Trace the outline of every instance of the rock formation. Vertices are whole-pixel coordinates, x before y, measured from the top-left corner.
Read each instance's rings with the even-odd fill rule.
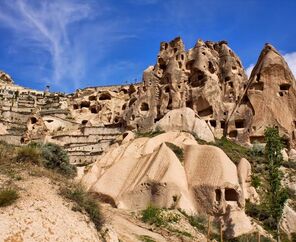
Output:
[[[160,207],[171,208],[179,208],[192,214],[197,213],[206,213],[227,219],[232,218],[238,218],[235,224],[235,229],[230,232],[237,236],[243,233],[249,232],[253,229],[249,220],[244,213],[244,197],[236,166],[226,155],[222,150],[216,147],[207,145],[199,145],[190,134],[182,132],[168,132],[152,138],[138,138],[111,149],[95,163],[82,179],[82,182],[88,190],[96,194],[102,201],[110,203],[112,206],[125,209],[145,209],[150,203]],[[184,160],[177,156],[169,146],[170,142],[184,151]],[[226,221],[226,231],[230,230]]]
[[[168,208],[180,208],[190,213],[206,212],[222,219],[226,225],[225,232],[230,237],[251,231],[252,227],[249,218],[244,214],[245,199],[255,203],[260,200],[255,190],[251,185],[251,167],[249,162],[242,158],[237,167],[221,149],[210,145],[199,145],[193,137],[212,143],[223,136],[244,145],[250,145],[255,142],[264,143],[264,129],[269,126],[276,126],[285,139],[290,157],[295,159],[296,133],[296,88],[295,79],[287,64],[277,50],[269,44],[265,45],[248,81],[240,59],[229,47],[226,41],[215,42],[198,40],[192,49],[186,50],[182,41],[179,37],[169,42],[161,42],[156,64],[144,70],[142,82],[136,84],[104,87],[90,87],[78,90],[73,94],[56,93],[38,91],[16,85],[8,74],[0,71],[0,140],[17,145],[22,145],[32,141],[53,142],[63,146],[70,156],[70,163],[82,166],[92,163],[94,164],[82,179],[88,190],[97,194],[99,198],[115,207],[127,209],[143,209],[151,203]],[[166,133],[152,137],[134,138],[140,134],[161,131]],[[172,147],[181,149],[185,156],[180,159]]]
[[[245,96],[249,105],[251,105],[253,111],[253,115],[249,121],[249,125],[250,132],[249,134],[251,142],[255,140],[262,141],[264,134],[264,129],[268,126],[274,126],[278,127],[281,134],[286,136],[287,141],[294,145],[295,141],[296,113],[295,105],[296,101],[296,86],[295,79],[287,64],[283,58],[275,48],[269,44],[266,44],[260,55],[257,63],[253,70],[247,85],[247,92]]]

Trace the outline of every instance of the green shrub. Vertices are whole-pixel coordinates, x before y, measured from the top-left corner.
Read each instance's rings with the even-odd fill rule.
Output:
[[[177,222],[180,220],[180,216],[177,214],[173,214],[172,212],[168,212],[164,209],[157,208],[151,205],[149,205],[146,209],[142,211],[142,221],[146,223],[153,224],[159,227],[160,226],[165,226],[169,223],[172,223]]]
[[[184,153],[183,149],[178,146],[174,144],[169,142],[165,142],[168,147],[172,150],[180,161],[182,163],[183,163],[184,157]]]
[[[187,219],[191,226],[195,227],[197,230],[203,233],[205,233],[207,229],[207,218],[203,215],[189,215],[183,210],[179,209],[179,210]]]
[[[241,158],[247,158],[248,156],[248,148],[241,146],[231,141],[224,137],[219,140],[215,140],[217,141],[213,144],[216,146],[222,149],[235,164],[238,164]]]
[[[259,176],[255,174],[252,174],[251,179],[251,184],[254,188],[258,188],[261,184],[261,180]]]
[[[41,154],[40,150],[36,147],[26,145],[26,146],[19,147],[17,150],[17,154],[15,159],[16,159],[17,162],[29,162],[31,163],[40,165],[41,161]]]
[[[140,131],[136,132],[136,136],[137,138],[142,137],[154,137],[163,133],[165,132],[161,130],[154,130],[156,131],[141,132]]]
[[[258,240],[258,234],[256,233],[252,233],[250,234],[244,234],[238,237],[231,239],[226,240],[229,242],[257,242]],[[263,236],[262,234],[260,237],[260,241],[265,242],[271,242],[272,240],[268,238]]]
[[[10,205],[17,200],[19,196],[16,190],[11,188],[7,188],[5,189],[0,189],[0,207],[2,207]]]
[[[100,230],[104,222],[104,219],[100,209],[100,207],[98,203],[95,198],[94,198],[88,193],[80,186],[76,185],[74,185],[69,187],[65,187],[61,189],[60,194],[76,203],[77,207],[75,207],[75,210],[84,210],[89,216],[91,220],[95,225],[98,230]]]
[[[149,236],[145,235],[141,235],[140,237],[139,235],[139,240],[145,242],[155,242],[155,240]]]
[[[255,141],[252,146],[250,150],[249,151],[250,154],[254,156],[264,156],[265,147],[257,141]]]
[[[76,168],[75,166],[70,164],[69,162],[69,158],[66,151],[63,148],[56,144],[51,143],[47,143],[41,146],[41,150],[43,165],[47,168],[51,169],[55,169],[61,173],[70,176],[75,176],[76,172]]]

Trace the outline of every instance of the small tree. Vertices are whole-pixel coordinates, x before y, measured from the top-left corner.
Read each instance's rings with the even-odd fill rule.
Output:
[[[288,197],[286,190],[282,188],[281,183],[282,174],[279,169],[283,162],[283,159],[281,151],[284,147],[279,134],[278,129],[269,127],[265,131],[265,138],[266,144],[265,151],[265,155],[268,162],[268,174],[267,178],[269,185],[268,189],[267,204],[268,209],[271,216],[272,221],[270,221],[269,227],[276,230],[277,238],[279,242],[279,222],[282,215],[284,204]]]

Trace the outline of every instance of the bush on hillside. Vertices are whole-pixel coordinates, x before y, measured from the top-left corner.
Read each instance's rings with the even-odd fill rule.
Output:
[[[75,209],[78,210],[84,210],[89,216],[91,220],[95,225],[98,230],[100,230],[104,222],[104,219],[102,214],[100,208],[99,204],[95,198],[94,198],[88,193],[82,187],[78,185],[73,185],[71,186],[62,188],[60,192],[64,197],[73,201],[77,204],[78,208]]]
[[[23,146],[17,149],[17,153],[16,158],[15,158],[17,162],[28,162],[39,165],[41,164],[41,153],[39,149],[35,147],[29,146]]]
[[[10,205],[17,200],[19,196],[16,190],[11,188],[6,188],[4,189],[0,189],[0,207],[8,206]]]
[[[72,177],[76,175],[76,167],[69,163],[69,158],[67,152],[63,148],[56,144],[50,143],[45,143],[45,144],[33,142],[25,146],[20,147],[17,152],[16,160],[19,162],[30,162],[35,164],[44,166],[46,168],[55,170],[62,174],[67,176]]]
[[[47,143],[41,146],[41,150],[43,165],[47,168],[51,169],[55,169],[59,172],[66,175],[73,176],[76,174],[76,168],[75,166],[70,164],[69,162],[69,158],[67,153],[63,148],[56,144],[51,143]]]

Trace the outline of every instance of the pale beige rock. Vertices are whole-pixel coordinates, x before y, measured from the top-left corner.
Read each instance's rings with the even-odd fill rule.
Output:
[[[285,135],[287,140],[292,144],[294,144],[294,136],[292,135],[295,129],[296,111],[295,107],[296,99],[296,84],[295,79],[292,73],[284,59],[276,49],[271,44],[266,44],[260,55],[259,59],[252,72],[249,80],[247,92],[248,101],[253,110],[253,114],[251,118],[251,123],[249,127],[250,131],[250,138],[251,142],[257,139],[257,140],[261,141],[266,127],[271,126],[277,126],[281,135]]]
[[[158,130],[162,130],[167,132],[170,131],[186,131],[191,133],[195,135],[199,138],[208,142],[211,142],[215,140],[212,132],[208,125],[205,121],[198,118],[193,110],[189,108],[180,108],[182,109],[177,109],[170,111],[160,120],[155,124],[155,129]]]
[[[296,212],[288,205],[289,203],[287,202],[284,207],[283,214],[281,219],[280,226],[283,231],[289,235],[292,233],[296,233]]]
[[[281,152],[282,156],[284,161],[288,161],[289,160],[289,156],[288,155],[286,149],[282,149]]]
[[[296,161],[296,150],[295,149],[291,149],[289,152],[289,159],[295,161]]]
[[[242,158],[239,163],[237,167],[238,173],[239,182],[241,186],[245,200],[248,200],[253,203],[257,203],[257,205],[260,201],[259,195],[257,193],[254,187],[251,186],[251,174],[252,176],[251,169],[251,165],[247,159],[243,158]]]
[[[235,210],[233,211],[229,211],[224,217],[224,223],[227,225],[225,231],[225,237],[228,238],[238,237],[238,236],[249,233],[254,232],[254,228],[249,217],[248,218],[244,211],[239,210]]]

